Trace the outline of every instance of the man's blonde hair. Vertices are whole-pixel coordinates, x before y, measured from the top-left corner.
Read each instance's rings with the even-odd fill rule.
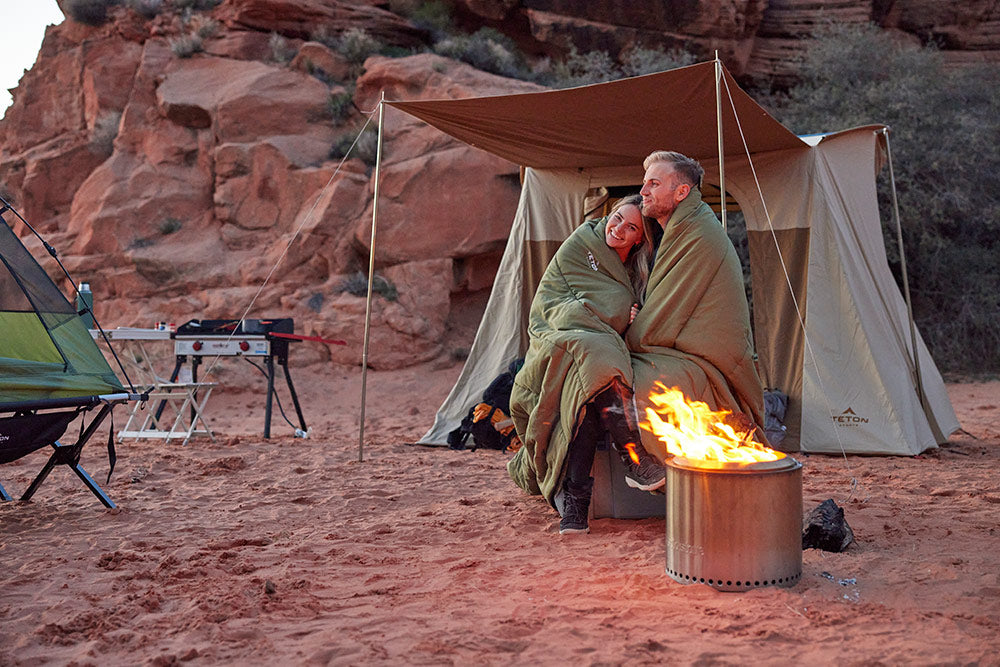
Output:
[[[643,168],[647,169],[654,163],[663,162],[671,164],[682,181],[694,188],[700,188],[702,178],[705,171],[697,161],[677,152],[659,150],[650,154],[643,162]]]

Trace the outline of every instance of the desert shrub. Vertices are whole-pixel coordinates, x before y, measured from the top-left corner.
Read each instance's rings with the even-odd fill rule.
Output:
[[[168,40],[171,49],[174,54],[181,58],[187,58],[198,52],[202,52],[203,46],[202,39],[195,33],[188,33]]]
[[[384,43],[372,36],[365,29],[352,28],[343,32],[332,47],[345,57],[350,63],[360,65],[371,55],[379,53],[384,47]]]
[[[194,34],[203,40],[208,39],[216,34],[219,28],[219,22],[211,17],[201,15],[191,18],[190,25],[193,30]]]
[[[89,143],[90,150],[97,155],[110,156],[113,151],[113,142],[117,136],[122,114],[120,111],[109,111],[99,115],[96,119],[90,134]]]
[[[143,17],[149,19],[155,18],[161,11],[163,7],[163,0],[127,0],[127,5]]]
[[[178,231],[182,228],[182,221],[177,218],[171,217],[166,217],[160,224],[158,228],[159,233],[164,236],[172,234]]]
[[[343,135],[333,144],[329,153],[330,159],[340,159],[350,155],[362,160],[367,166],[373,166],[377,159],[377,150],[378,134],[377,129],[370,124],[359,137],[354,133]]]
[[[314,292],[306,301],[306,306],[317,313],[321,312],[323,304],[325,299],[323,294],[319,292]]]
[[[108,9],[119,4],[119,0],[67,0],[64,5],[68,15],[72,20],[89,25],[96,26],[100,25],[106,22],[108,18]]]
[[[292,47],[288,39],[282,35],[276,32],[272,32],[269,39],[269,44],[272,60],[279,63],[288,63],[296,56],[296,49]]]
[[[958,372],[1000,370],[1000,210],[1000,95],[1000,67],[992,66],[958,71],[945,69],[941,54],[933,48],[901,45],[874,26],[831,26],[820,29],[801,66],[801,82],[772,100],[775,115],[794,131],[805,134],[881,122],[893,128],[890,137],[914,316],[926,343],[943,369]],[[901,285],[901,265],[892,215],[889,174],[883,168],[878,186],[886,249],[892,269]]]
[[[654,73],[694,64],[698,60],[696,56],[681,49],[673,49],[666,52],[638,47],[629,51],[622,59],[621,72],[625,77],[637,76]]]
[[[343,280],[338,287],[338,291],[342,293],[346,292],[356,296],[367,297],[368,283],[367,276],[362,272],[358,271],[350,275]],[[373,293],[383,296],[386,300],[395,301],[398,299],[398,293],[396,288],[392,283],[382,276],[376,274],[372,283],[372,289]]]
[[[412,0],[394,0],[389,3],[391,10],[409,19],[413,25],[430,33],[434,41],[438,41],[451,34],[456,32],[450,8],[446,3],[439,0],[431,0],[427,2],[416,2]]]
[[[540,76],[541,82],[556,88],[566,88],[611,81],[622,77],[621,70],[615,62],[607,52],[598,50],[580,53],[573,46],[565,59],[553,63],[551,71]]]
[[[199,10],[203,11],[212,9],[222,3],[222,0],[173,0],[172,4],[177,9],[182,9]]]
[[[335,122],[343,120],[349,115],[353,107],[353,94],[349,91],[335,93],[331,93],[328,98],[326,107],[329,118]]]
[[[518,49],[511,40],[492,28],[482,28],[472,35],[457,35],[443,39],[434,45],[433,50],[440,55],[465,62],[481,70],[512,78],[529,78],[530,74]]]

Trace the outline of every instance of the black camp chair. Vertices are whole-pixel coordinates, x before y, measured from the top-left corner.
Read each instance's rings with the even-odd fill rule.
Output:
[[[29,500],[57,465],[67,465],[107,508],[114,508],[115,504],[79,463],[83,447],[110,414],[114,406],[129,400],[130,394],[112,394],[108,395],[57,399],[46,399],[30,402],[0,403],[0,444],[0,464],[11,462],[47,446],[51,446],[54,450],[47,462],[20,498],[25,501]],[[80,435],[73,444],[63,444],[59,442],[71,422],[84,414]],[[112,474],[116,458],[112,436],[108,439],[109,464],[108,481]],[[0,500],[13,500],[0,483]],[[86,412],[99,407],[98,411],[86,425]]]
[[[33,228],[0,196],[0,464],[9,463],[49,445],[54,450],[44,467],[21,497],[24,501],[30,499],[57,464],[69,466],[106,507],[113,508],[114,504],[80,465],[81,450],[117,404],[130,400],[147,400],[145,395],[127,393],[98,348],[81,316],[89,309],[78,313],[9,227],[3,215],[9,209],[33,232]],[[71,444],[62,444],[59,440],[76,417],[81,419],[80,436]],[[112,426],[108,444],[109,479],[115,463]],[[0,485],[0,500],[11,500],[11,496]],[[52,246],[43,244],[64,271]]]

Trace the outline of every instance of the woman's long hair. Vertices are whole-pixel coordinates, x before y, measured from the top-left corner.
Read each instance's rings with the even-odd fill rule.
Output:
[[[624,263],[639,305],[643,305],[645,298],[645,289],[648,282],[650,261],[653,247],[651,224],[656,224],[652,218],[641,215],[643,240],[639,243],[632,247]],[[619,208],[628,205],[632,205],[638,208],[641,214],[642,195],[634,194],[619,199],[612,206],[608,215],[609,219]]]

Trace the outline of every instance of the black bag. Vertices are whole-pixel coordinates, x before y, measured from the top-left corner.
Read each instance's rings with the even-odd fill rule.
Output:
[[[466,449],[466,442],[471,434],[473,443],[468,449],[474,450],[480,447],[491,449],[503,450],[508,448],[516,434],[513,428],[506,429],[506,435],[494,428],[494,422],[507,419],[509,415],[509,402],[515,376],[523,364],[523,358],[510,363],[507,370],[496,377],[482,394],[482,402],[471,407],[459,426],[448,434],[448,443],[451,449]],[[484,404],[489,408],[479,410],[479,419],[476,418],[477,408]]]

